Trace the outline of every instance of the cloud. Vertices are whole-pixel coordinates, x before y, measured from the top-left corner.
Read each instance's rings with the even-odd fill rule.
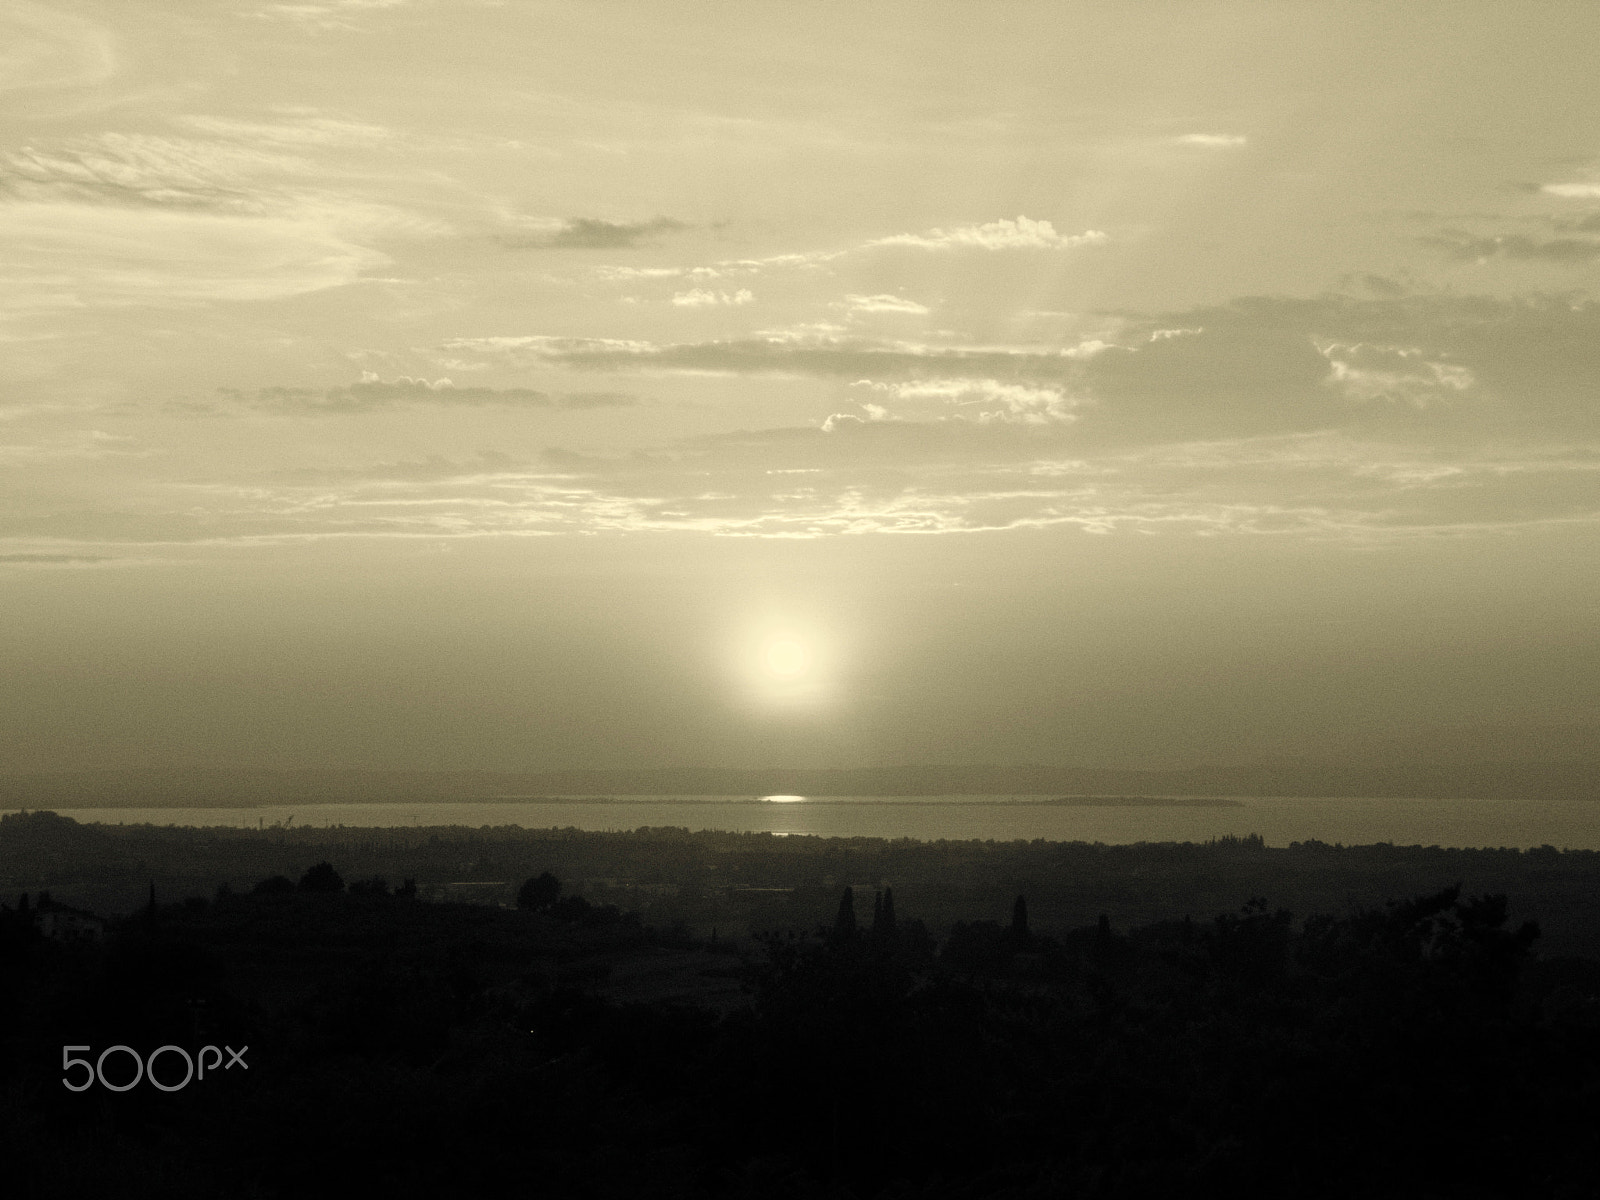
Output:
[[[287,198],[273,188],[263,192],[257,180],[262,174],[308,176],[315,170],[309,161],[256,146],[146,135],[106,134],[94,139],[62,145],[49,151],[28,147],[0,156],[0,196],[19,202],[104,204],[252,214],[261,214]]]
[[[358,413],[375,411],[399,405],[458,406],[495,406],[562,409],[574,410],[637,405],[637,397],[620,392],[592,391],[553,394],[527,388],[457,387],[448,377],[433,381],[403,376],[388,381],[371,372],[363,372],[361,380],[348,385],[322,390],[302,388],[269,387],[246,393],[235,389],[221,389],[224,397],[253,408],[290,412],[323,413]]]
[[[39,565],[50,566],[95,564],[108,561],[104,556],[61,553],[0,553],[0,565],[17,565],[30,566]]]
[[[277,3],[267,4],[255,14],[259,19],[283,21],[297,25],[309,31],[321,32],[358,29],[356,17],[366,12],[403,7],[409,0],[329,0],[323,3]]]
[[[1076,436],[1103,445],[1224,438],[1383,425],[1391,436],[1416,439],[1469,428],[1600,432],[1600,411],[1593,402],[1594,380],[1600,377],[1600,303],[1559,295],[1533,295],[1514,299],[1421,293],[1394,295],[1257,296],[1177,312],[1108,314],[1116,331],[1064,346],[979,346],[860,336],[834,326],[767,331],[743,338],[678,343],[529,336],[453,340],[444,347],[456,356],[497,358],[512,366],[551,366],[622,373],[682,372],[868,380],[889,384],[979,379],[1073,397]]]
[[[58,7],[21,1],[8,4],[0,14],[0,92],[21,91],[34,88],[86,87],[105,81],[116,72],[114,39],[108,29],[79,16],[63,12]]]
[[[1433,293],[1396,296],[1245,297],[1221,305],[1149,316],[1128,315],[1116,345],[1085,363],[1067,382],[1096,404],[1083,412],[1082,436],[1146,441],[1245,436],[1336,428],[1385,429],[1386,435],[1408,440],[1518,429],[1524,437],[1600,432],[1600,411],[1593,403],[1593,379],[1600,375],[1600,304],[1568,296],[1538,294],[1511,299]],[[1148,341],[1149,332],[1165,328],[1196,329],[1191,335]]]
[[[298,112],[276,122],[246,123],[194,117],[189,124],[221,136],[194,138],[115,133],[16,150],[0,156],[0,307],[39,308],[144,303],[185,305],[209,301],[273,299],[343,285],[390,261],[371,244],[382,237],[439,235],[444,227],[394,207],[327,190],[325,168],[299,151],[385,136],[381,129]]]
[[[290,215],[254,216],[160,208],[140,209],[87,204],[22,203],[6,206],[0,230],[0,307],[56,307],[271,299],[343,285],[389,260],[385,255],[347,239],[337,214],[308,212]]]
[[[532,459],[497,453],[238,474],[237,466],[220,464],[214,476],[169,477],[171,461],[129,460],[71,478],[42,463],[39,478],[103,486],[70,504],[54,491],[47,502],[0,511],[0,565],[48,567],[110,554],[123,563],[130,545],[216,546],[333,539],[450,539],[663,531],[721,537],[807,538],[893,534],[936,535],[1051,527],[1094,533],[1386,541],[1566,525],[1600,529],[1600,454],[1592,445],[1400,445],[1350,433],[1322,431],[1105,448],[1081,440],[1081,424],[905,418],[960,411],[968,401],[1005,408],[1008,395],[1026,409],[1036,401],[996,380],[950,379],[864,387],[868,401],[822,428],[781,426],[694,437],[611,456],[552,447]],[[390,391],[447,390],[421,380],[381,380]]]
[[[1059,250],[1107,242],[1107,235],[1095,229],[1072,235],[1058,234],[1050,222],[1020,216],[1014,220],[1003,219],[985,224],[932,229],[922,233],[904,233],[878,238],[844,249],[784,253],[757,258],[721,260],[713,264],[690,267],[639,267],[605,265],[595,269],[602,278],[617,280],[688,278],[706,280],[778,270],[817,269],[852,255],[901,247],[932,251],[980,250],[995,251],[1038,249]],[[547,233],[530,240],[527,245],[549,245]],[[646,227],[619,227],[639,230]]]
[[[528,234],[504,235],[496,239],[503,245],[517,249],[606,249],[629,248],[652,236],[689,229],[687,224],[668,218],[661,218],[639,223],[615,223],[593,218],[574,218]]]
[[[584,370],[621,371],[633,370],[702,373],[868,378],[978,376],[1040,378],[1065,378],[1080,363],[1106,348],[1104,343],[1093,342],[1056,349],[945,346],[836,335],[825,325],[819,329],[773,331],[746,338],[701,342],[659,344],[637,341],[548,337],[541,336],[455,339],[442,344],[446,351],[487,353],[521,362],[555,365]]]
[[[1207,133],[1190,133],[1174,139],[1180,144],[1199,147],[1218,148],[1235,147],[1245,145],[1249,139],[1242,135]]]
[[[1003,529],[1061,527],[1091,532],[1377,540],[1579,523],[1600,527],[1600,457],[1567,451],[1521,456],[1432,450],[1409,454],[1332,433],[1185,443],[1100,455],[1073,455],[1052,431],[1022,426],[919,424],[874,417],[837,418],[831,430],[778,428],[704,437],[611,459],[553,448],[533,463],[490,454],[463,463],[440,459],[192,486],[172,498],[169,513],[122,525],[121,541],[144,540],[160,529],[172,540],[236,541],[368,537],[438,538],[666,531],[728,537],[803,537],[968,533]],[[51,537],[65,536],[61,522],[45,520]],[[13,518],[0,518],[0,534],[13,533]],[[208,516],[193,520],[197,502]]]
[[[932,310],[921,304],[898,296],[886,294],[876,295],[847,295],[844,302],[852,312],[877,314],[882,313],[916,315],[927,315]]]
[[[1544,184],[1540,189],[1543,193],[1564,198],[1579,199],[1600,199],[1600,182],[1574,182],[1566,183]]]
[[[994,422],[1039,425],[1074,421],[1076,403],[1060,387],[1004,382],[990,378],[946,378],[884,383],[861,379],[851,386],[893,398],[897,405],[892,411],[874,403],[864,405],[870,420],[904,419],[930,415],[935,419],[971,420],[983,424]],[[849,414],[836,414],[828,420],[848,418]]]
[[[294,147],[328,147],[342,149],[378,145],[393,139],[393,133],[387,128],[369,123],[320,115],[314,111],[280,111],[284,117],[275,121],[246,121],[202,115],[191,115],[178,118],[184,126],[229,139]]]
[[[1375,345],[1329,343],[1318,347],[1330,364],[1330,373],[1326,381],[1352,399],[1363,403],[1383,400],[1404,402],[1421,408],[1461,394],[1474,386],[1476,381],[1470,370],[1458,364],[1427,359],[1420,348]]]
[[[754,294],[749,289],[740,289],[732,293],[711,291],[707,289],[692,289],[688,291],[674,294],[672,298],[673,305],[683,307],[740,306],[754,302]]]
[[[1075,235],[1058,234],[1050,222],[1020,216],[1014,220],[1003,219],[985,224],[933,229],[921,234],[899,234],[866,242],[865,247],[905,246],[937,251],[961,249],[978,249],[992,251],[1023,249],[1063,249],[1106,242],[1107,235],[1094,229]]]
[[[1500,257],[1524,260],[1536,260],[1575,265],[1585,264],[1600,259],[1600,239],[1567,237],[1550,239],[1538,239],[1523,235],[1474,236],[1458,231],[1448,231],[1444,234],[1418,239],[1424,243],[1442,248],[1452,257],[1460,260],[1479,261]]]
[[[645,268],[611,265],[594,267],[595,273],[604,279],[622,281],[688,278],[703,280],[720,278],[724,273],[715,268],[703,266],[689,268],[679,267],[651,267]]]

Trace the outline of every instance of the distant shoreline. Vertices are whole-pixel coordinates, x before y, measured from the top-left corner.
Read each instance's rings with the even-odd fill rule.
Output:
[[[1385,766],[1301,760],[1159,769],[973,765],[955,766],[915,765],[851,768],[673,768],[536,770],[441,770],[197,768],[0,772],[0,808],[248,807],[321,803],[371,803],[631,802],[634,797],[725,798],[730,802],[777,794],[804,796],[811,804],[857,798],[921,800],[961,796],[966,803],[1012,803],[1020,796],[1084,807],[1222,805],[1242,798],[1508,800],[1600,800],[1600,758],[1575,761],[1400,763]]]
[[[829,806],[947,807],[952,806],[993,807],[1028,806],[1110,807],[1244,807],[1241,800],[1222,797],[1180,797],[1133,795],[1123,796],[1064,796],[1038,799],[988,798],[955,794],[958,798],[915,798],[897,799],[886,797],[801,797],[795,800],[776,800],[769,796],[714,799],[681,797],[659,800],[645,800],[611,797],[558,797],[534,795],[488,796],[476,802],[543,804],[601,804],[664,803],[721,805],[776,804],[796,803],[810,807]]]
[[[1127,795],[1071,795],[1031,798],[952,794],[946,798],[867,796],[857,797],[809,796],[793,801],[777,801],[769,797],[686,795],[638,796],[500,795],[386,798],[372,796],[328,798],[311,797],[211,799],[182,796],[90,801],[70,800],[11,806],[0,804],[0,811],[50,810],[59,812],[136,809],[201,809],[238,810],[299,806],[460,806],[476,804],[571,805],[615,806],[653,805],[855,807],[935,807],[1244,808],[1243,800],[1226,797]]]

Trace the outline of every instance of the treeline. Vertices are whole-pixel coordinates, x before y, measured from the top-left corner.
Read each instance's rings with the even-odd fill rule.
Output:
[[[1515,896],[1517,919],[1536,919],[1549,952],[1600,957],[1600,853],[1589,851],[1474,849],[1381,845],[1345,847],[1313,842],[1270,848],[1253,836],[1208,842],[1116,846],[1045,841],[1005,842],[799,837],[660,829],[612,832],[506,827],[252,829],[85,825],[49,812],[0,818],[0,895],[48,887],[58,898],[103,914],[128,913],[143,904],[152,881],[164,901],[276,875],[297,879],[313,863],[328,858],[353,878],[415,879],[422,898],[460,898],[512,904],[520,882],[547,869],[565,881],[569,894],[639,912],[649,923],[731,935],[811,923],[814,912],[833,903],[844,886],[890,887],[940,935],[975,912],[999,912],[1018,894],[1027,894],[1037,928],[1061,931],[1093,922],[1104,911],[1119,927],[1226,910],[1248,895],[1268,895],[1295,912],[1339,912],[1461,882],[1471,891]]]

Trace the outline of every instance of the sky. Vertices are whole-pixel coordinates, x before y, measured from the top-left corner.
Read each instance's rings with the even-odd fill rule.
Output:
[[[0,20],[0,770],[185,766],[484,768],[955,763],[1169,766],[1285,755],[1436,755],[1479,744],[1581,753],[1600,720],[1600,302],[1600,9],[1593,5],[1270,3],[739,4],[424,0],[3,2]]]

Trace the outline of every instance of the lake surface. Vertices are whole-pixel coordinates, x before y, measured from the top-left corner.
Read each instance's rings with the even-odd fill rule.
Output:
[[[1087,841],[1113,843],[1205,841],[1225,835],[1260,834],[1270,846],[1315,839],[1331,843],[1495,847],[1600,849],[1600,801],[1241,797],[1221,799],[1141,798],[1078,800],[1041,796],[833,797],[777,797],[639,796],[610,800],[503,798],[443,803],[326,803],[234,808],[58,808],[80,822],[198,826],[269,827],[292,819],[291,827],[500,826],[625,831],[647,826],[834,837]]]

